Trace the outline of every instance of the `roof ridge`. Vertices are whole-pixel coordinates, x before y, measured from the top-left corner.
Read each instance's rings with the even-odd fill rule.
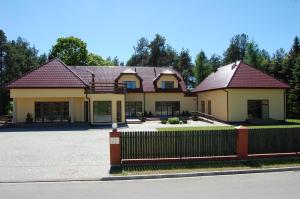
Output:
[[[63,66],[64,66],[76,77],[84,84],[87,86],[90,86],[80,77],[78,76],[80,75],[78,75],[70,68],[61,60],[58,58],[56,58],[59,62],[63,64]]]
[[[233,79],[236,74],[236,73],[240,67],[241,63],[243,63],[242,59],[241,61],[240,59],[238,66],[237,64],[236,69],[230,79],[227,85],[226,84],[226,88],[229,86]],[[232,63],[235,64],[236,64],[236,62]],[[228,65],[230,65],[229,63]]]

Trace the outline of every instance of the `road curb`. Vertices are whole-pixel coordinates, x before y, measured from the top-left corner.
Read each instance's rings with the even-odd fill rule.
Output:
[[[277,172],[296,171],[300,171],[300,167],[284,167],[282,168],[274,168],[258,169],[238,170],[217,171],[205,172],[182,173],[169,174],[165,174],[145,175],[125,176],[113,176],[105,177],[101,178],[101,181],[108,181],[129,180],[137,180],[154,179],[175,178],[191,177],[210,176],[226,175],[245,174],[264,173]]]
[[[125,176],[111,176],[99,178],[89,178],[75,179],[77,178],[71,179],[60,179],[38,180],[22,180],[0,181],[0,184],[26,183],[50,183],[77,182],[86,182],[113,181],[130,180],[134,180],[157,179],[178,178],[191,177],[212,176],[229,175],[259,173],[281,172],[294,171],[300,171],[300,166],[298,167],[294,167],[274,168],[260,169],[238,170],[217,171],[205,172],[182,173],[166,174],[145,175]]]
[[[11,184],[18,183],[22,184],[29,183],[55,183],[72,182],[89,182],[100,181],[103,179],[101,178],[93,178],[77,179],[73,179],[69,178],[71,179],[57,179],[41,180],[16,180],[0,181],[0,185],[3,184]]]

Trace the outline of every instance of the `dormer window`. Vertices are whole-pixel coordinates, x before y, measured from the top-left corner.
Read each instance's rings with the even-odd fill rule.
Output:
[[[123,81],[123,82],[126,86],[127,89],[136,89],[136,81]]]
[[[161,84],[161,88],[164,89],[173,89],[174,87],[174,81],[162,81]]]

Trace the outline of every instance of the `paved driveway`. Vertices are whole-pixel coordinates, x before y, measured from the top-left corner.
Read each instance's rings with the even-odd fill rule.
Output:
[[[78,131],[70,130],[57,131],[52,129],[51,131],[39,131],[32,129],[35,131],[16,129],[19,132],[6,132],[3,128],[0,133],[0,182],[25,181],[63,180],[96,179],[108,175],[109,167],[109,161],[108,130],[84,129]],[[10,129],[6,130],[15,131]]]

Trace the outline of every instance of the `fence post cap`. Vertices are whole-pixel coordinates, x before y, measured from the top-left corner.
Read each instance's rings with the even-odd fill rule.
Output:
[[[242,125],[235,127],[237,129],[248,129],[248,128]]]

